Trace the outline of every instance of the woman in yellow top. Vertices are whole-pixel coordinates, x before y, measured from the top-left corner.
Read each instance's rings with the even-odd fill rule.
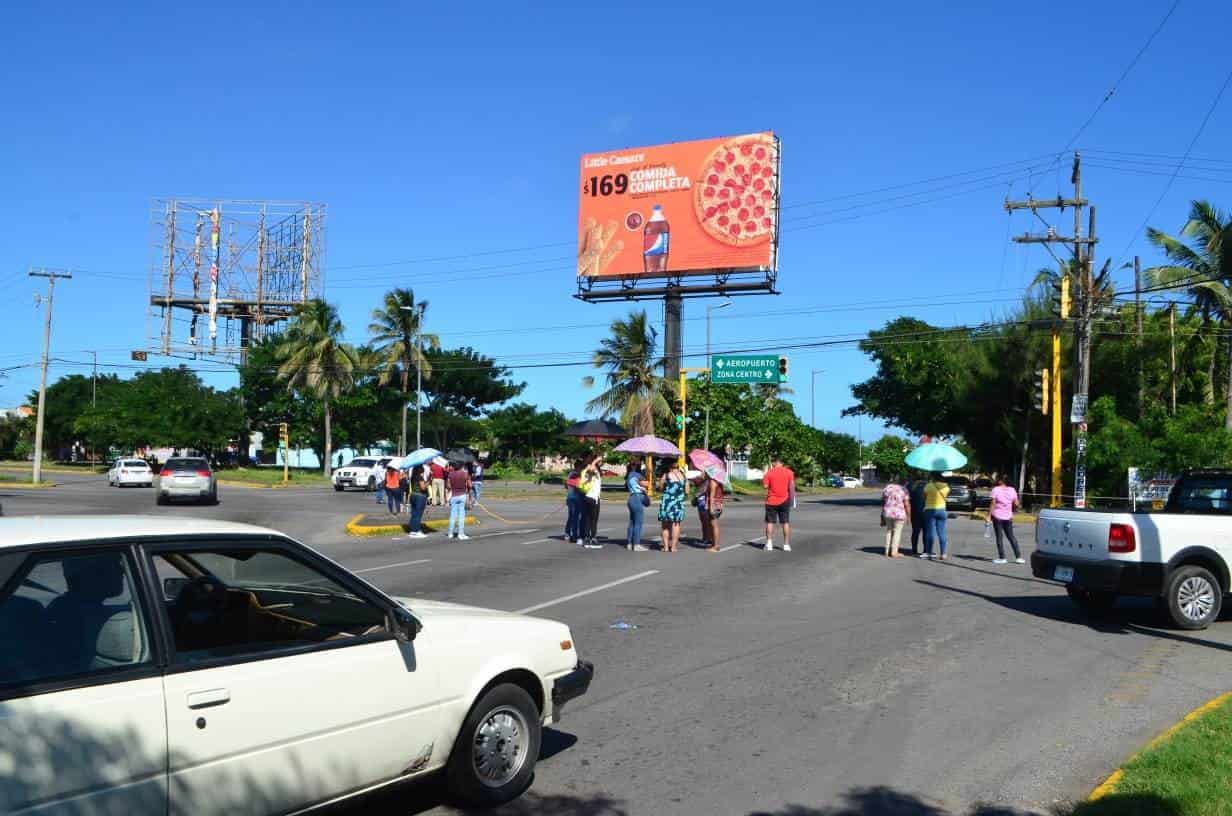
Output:
[[[924,551],[920,557],[926,559],[933,558],[933,539],[937,539],[939,543],[939,560],[946,560],[948,542],[946,532],[947,513],[946,502],[950,489],[939,473],[934,473],[924,488],[925,501],[924,518]]]

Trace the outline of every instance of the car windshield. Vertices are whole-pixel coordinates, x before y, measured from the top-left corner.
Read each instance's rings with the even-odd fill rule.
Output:
[[[171,470],[196,470],[203,469],[208,470],[208,464],[206,460],[198,458],[172,458],[167,461],[164,467]]]
[[[351,467],[359,467],[361,468],[374,466],[376,460],[365,458],[358,458],[351,461],[348,466]]]
[[[945,477],[944,481],[952,486],[970,487],[971,483],[970,479],[966,477]]]

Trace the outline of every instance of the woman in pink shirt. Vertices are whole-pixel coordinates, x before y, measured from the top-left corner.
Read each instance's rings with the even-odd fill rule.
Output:
[[[899,548],[903,528],[910,515],[910,505],[908,491],[898,482],[892,482],[886,486],[883,492],[882,526],[886,528],[885,555],[892,558],[900,558]]]
[[[1003,536],[1008,539],[1013,550],[1016,564],[1026,563],[1021,556],[1019,546],[1013,530],[1013,513],[1020,506],[1018,494],[1014,488],[1006,484],[1004,477],[999,477],[991,493],[990,519],[994,529],[998,556],[993,563],[998,564],[1006,564],[1003,543]]]

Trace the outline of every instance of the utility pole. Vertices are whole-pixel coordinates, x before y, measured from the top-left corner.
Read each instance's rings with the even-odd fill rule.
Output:
[[[1087,365],[1080,364],[1084,360],[1089,361],[1089,339],[1089,326],[1094,313],[1088,313],[1091,298],[1087,294],[1089,275],[1085,265],[1083,248],[1093,246],[1094,236],[1083,238],[1081,232],[1081,213],[1090,203],[1081,197],[1080,153],[1075,152],[1071,180],[1075,190],[1072,198],[1039,199],[1029,198],[1025,201],[1005,201],[1006,211],[1029,210],[1043,221],[1038,211],[1042,209],[1057,209],[1063,212],[1068,207],[1074,209],[1074,236],[1059,235],[1055,227],[1048,225],[1045,233],[1034,235],[1029,233],[1012,238],[1016,243],[1043,244],[1051,251],[1051,244],[1063,244],[1072,246],[1073,262],[1072,269],[1079,275],[1083,310],[1079,331],[1079,352],[1080,370],[1075,378],[1074,396],[1080,396],[1082,438],[1076,441],[1080,447],[1075,482],[1075,492],[1085,500],[1085,405],[1087,390]],[[1061,324],[1069,319],[1070,280],[1064,263],[1057,258],[1060,268],[1060,314],[1052,329],[1052,435],[1050,507],[1061,506],[1062,488],[1061,456],[1062,448],[1061,403]]]
[[[416,450],[422,448],[421,423],[422,389],[422,355],[423,351],[422,338],[422,327],[423,309],[421,304],[419,308],[419,314],[416,324],[416,347],[417,351],[416,360]]]
[[[706,309],[706,369],[707,373],[711,365],[711,315],[713,311],[730,307],[733,303],[729,300],[717,306],[708,305]],[[703,446],[706,450],[710,450],[710,416],[712,397],[712,393],[708,388],[707,393],[707,401],[705,413],[704,442]]]
[[[1141,299],[1141,292],[1142,288],[1140,258],[1136,255],[1134,260],[1136,332],[1137,372],[1138,388],[1138,414],[1140,421],[1143,415],[1145,403],[1145,391],[1143,357],[1144,353],[1143,346],[1143,313]]]
[[[37,404],[36,428],[32,480],[35,485],[41,482],[42,468],[42,447],[45,416],[46,384],[49,361],[49,349],[53,310],[54,288],[57,279],[72,279],[72,273],[65,271],[40,268],[32,269],[28,273],[30,277],[42,277],[48,279],[48,293],[46,297],[46,309],[40,382]]]
[[[1177,392],[1176,346],[1175,341],[1175,325],[1176,303],[1172,302],[1169,307],[1170,364],[1170,408],[1172,416],[1176,414]]]
[[[92,351],[93,364],[92,365],[92,400],[91,404],[92,408],[96,408],[96,401],[97,365],[97,351]],[[95,463],[96,459],[95,454],[96,452],[93,446],[93,440],[91,440],[91,466]]]

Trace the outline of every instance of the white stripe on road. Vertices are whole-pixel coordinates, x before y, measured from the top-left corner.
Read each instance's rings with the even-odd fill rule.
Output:
[[[531,529],[519,530],[508,530],[483,534],[473,537],[483,539],[484,538],[509,535],[514,534],[519,534],[537,532],[542,528],[529,528]]]
[[[643,572],[621,579],[604,584],[539,604],[517,610],[516,614],[526,614],[608,589],[653,575],[658,574],[659,570],[648,570]]]
[[[431,559],[419,559],[417,560],[409,561],[369,568],[350,570],[355,573],[363,573],[387,569],[415,565],[424,563],[428,563]]]
[[[720,548],[720,552],[724,552],[730,550],[747,546],[748,545],[764,541],[765,536],[760,536],[758,537],[741,542],[725,546]]]

